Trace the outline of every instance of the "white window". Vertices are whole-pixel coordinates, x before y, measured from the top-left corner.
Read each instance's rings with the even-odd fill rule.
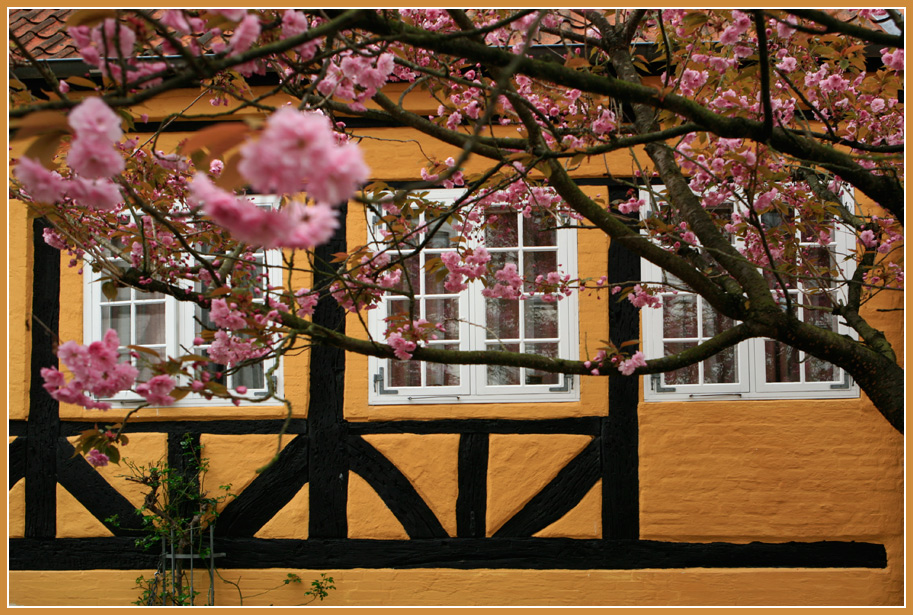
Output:
[[[84,309],[84,343],[100,340],[109,328],[117,332],[121,345],[122,362],[131,354],[128,346],[140,346],[156,353],[137,352],[138,358],[130,359],[140,372],[138,380],[145,380],[153,375],[148,365],[161,359],[189,354],[207,356],[208,342],[197,346],[193,341],[199,337],[204,329],[218,329],[210,321],[208,311],[191,302],[182,302],[162,293],[141,291],[128,287],[119,287],[113,297],[106,296],[102,290],[104,272],[94,271],[90,264],[85,270]],[[224,385],[237,397],[253,398],[265,394],[269,389],[267,378],[275,362],[268,361],[225,372],[226,366],[211,363],[206,367],[214,380]],[[259,250],[252,255],[258,265],[252,279],[252,284],[259,285],[257,279],[274,286],[281,284],[281,253],[277,250]],[[175,404],[180,406],[225,405],[231,402],[217,398],[206,400],[202,395],[190,394]],[[132,392],[124,392],[109,401],[129,405],[143,399]],[[262,207],[273,207],[279,202],[273,197],[251,195],[250,200]],[[281,394],[282,376],[281,365],[271,372],[276,391]],[[247,386],[247,392],[240,396],[235,389],[239,386]],[[118,261],[117,266],[128,267],[124,261]]]
[[[443,325],[443,331],[428,346],[456,350],[502,350],[571,359],[578,355],[577,304],[574,296],[551,302],[543,300],[540,294],[521,300],[484,298],[482,282],[469,283],[469,289],[456,293],[445,290],[442,270],[430,270],[443,253],[456,250],[452,241],[456,231],[445,222],[428,241],[424,249],[404,260],[404,272],[398,290],[411,291],[414,300],[391,292],[385,296],[379,308],[370,312],[369,324],[373,338],[383,340],[387,317],[400,315],[407,320],[423,318],[432,323]],[[576,377],[517,367],[474,365],[450,365],[370,358],[369,365],[371,375],[369,404],[474,403],[525,401],[575,401],[580,399]],[[533,280],[539,275],[558,270],[574,278],[576,274],[576,232],[549,215],[525,217],[514,211],[490,209],[485,214],[501,217],[495,231],[493,226],[471,240],[472,246],[485,245],[496,271],[513,262],[524,280]],[[439,190],[430,193],[429,198],[442,203],[451,202],[464,193],[458,190]]]
[[[858,397],[858,388],[844,370],[780,342],[764,338],[752,338],[703,361],[668,373],[654,374],[644,379],[646,401],[658,401],[733,398],[753,399]],[[642,280],[663,285],[660,308],[641,309],[644,353],[648,359],[674,354],[694,347],[737,323],[731,319],[719,314],[700,296],[692,292],[675,276],[646,261],[642,261]],[[845,290],[829,279],[825,272],[842,268],[842,275],[851,275],[842,256],[851,253],[855,245],[853,234],[835,225],[825,246],[816,237],[799,237],[799,254],[780,256],[784,258],[800,258],[815,265],[823,275],[816,280],[799,278],[787,281],[792,305],[799,319],[848,335],[852,332],[827,310],[833,300],[844,299]],[[649,193],[643,191],[641,196],[648,205],[642,208],[641,217],[664,216],[664,202],[651,201]],[[767,229],[776,229],[782,221],[777,213],[761,215],[761,221]],[[739,204],[725,203],[714,209],[726,216],[739,209]],[[771,273],[765,273],[773,288],[779,288],[779,283]],[[734,245],[741,246],[734,238]]]

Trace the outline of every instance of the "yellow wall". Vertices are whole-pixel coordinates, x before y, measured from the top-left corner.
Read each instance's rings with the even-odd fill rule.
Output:
[[[254,594],[280,585],[287,572],[298,572],[306,582],[327,571],[337,584],[325,605],[541,604],[604,605],[721,604],[897,605],[903,602],[903,441],[864,397],[846,400],[640,403],[640,520],[642,539],[704,542],[869,541],[886,545],[887,569],[704,569],[606,571],[534,570],[228,570],[222,575],[240,582],[244,594]],[[588,435],[492,435],[489,454],[488,501],[489,534],[530,499],[555,471],[588,443]],[[484,404],[369,407],[367,359],[348,355],[344,413],[348,421],[456,418],[546,418],[608,415],[607,378],[582,377],[581,402],[553,404]],[[453,435],[379,434],[365,438],[405,474],[451,535],[455,534],[457,436]],[[17,571],[10,574],[10,601],[15,604],[94,605],[129,604],[138,594],[133,582],[143,571]],[[10,203],[10,418],[25,418],[28,395],[28,335],[21,327],[30,306],[30,224],[21,205]],[[231,483],[233,493],[240,493],[277,446],[274,436],[220,436],[203,434],[204,455],[211,459],[208,487]],[[429,140],[388,129],[371,129],[363,144],[376,176],[390,181],[415,178],[419,148],[442,159],[454,152]],[[404,531],[370,486],[355,474],[350,474],[348,522],[351,538],[404,539]],[[593,538],[601,536],[600,482],[566,516],[536,535]],[[286,410],[274,407],[148,409],[142,412],[146,420],[280,418]],[[82,281],[63,256],[61,339],[82,339]],[[308,485],[256,535],[263,538],[307,538]],[[591,356],[599,340],[607,338],[606,298],[580,297],[581,356]],[[58,490],[58,536],[108,535],[63,488]],[[596,232],[581,232],[578,239],[580,276],[598,276],[606,272],[608,243]],[[306,355],[285,360],[285,390],[299,416],[306,415],[308,359]],[[868,309],[874,325],[884,329],[900,354],[904,326],[898,312],[877,312],[875,308],[900,307],[903,299],[886,295]],[[164,455],[164,435],[136,436],[124,451],[126,458],[152,461]],[[298,604],[304,588],[290,585],[249,600],[244,604]],[[22,480],[9,491],[11,535],[21,535],[25,523]],[[62,420],[113,420],[125,414],[119,409],[103,414],[61,404]],[[113,466],[101,474],[136,504],[136,486],[116,476],[123,471]],[[364,219],[353,209],[349,222],[349,245],[365,241]],[[237,604],[237,590],[223,583],[217,589],[217,604]],[[594,162],[580,173],[598,177],[604,167]],[[186,135],[167,134],[163,147]],[[357,331],[357,322],[348,320],[349,333]],[[621,153],[612,165],[625,164]]]

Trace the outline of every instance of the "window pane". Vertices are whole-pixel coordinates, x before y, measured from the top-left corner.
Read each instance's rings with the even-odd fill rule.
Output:
[[[133,344],[131,333],[131,308],[128,304],[123,306],[102,306],[102,330],[105,331],[110,328],[115,330],[122,345],[126,345]]]
[[[544,302],[540,297],[523,301],[524,313],[525,338],[558,338],[558,308],[557,303]]]
[[[235,389],[239,386],[245,386],[249,389],[256,390],[266,389],[264,369],[263,364],[246,366],[242,368],[232,376],[232,385]]]
[[[390,388],[401,387],[421,386],[421,363],[414,361],[406,361],[392,360],[389,362],[390,370]]]
[[[402,316],[402,321],[418,319],[421,315],[421,309],[420,300],[414,301],[406,299],[388,299],[388,316]]]
[[[556,228],[558,221],[549,215],[534,216],[528,218],[524,216],[523,221],[524,246],[555,246],[557,241]]]
[[[697,364],[695,364],[664,374],[664,381],[666,385],[674,385],[695,384],[699,384],[699,369]],[[664,351],[666,355],[673,355],[696,346],[695,342],[666,342],[664,345]]]
[[[534,281],[537,275],[543,275],[557,270],[557,256],[556,252],[550,251],[544,252],[524,252],[524,266],[522,274],[525,280]]]
[[[400,266],[403,272],[401,275],[400,282],[392,288],[405,292],[412,292],[419,295],[420,290],[419,286],[420,282],[419,272],[420,268],[420,263],[418,255],[404,259]]]
[[[430,272],[426,269],[424,272],[425,283],[424,294],[452,294],[444,286],[448,272],[445,267],[439,267],[435,272]]]
[[[525,384],[558,384],[560,375],[556,373],[552,373],[529,369],[524,369],[525,375]],[[535,344],[526,344],[526,353],[549,357],[558,357],[558,343],[537,343]]]
[[[430,322],[434,324],[443,324],[445,332],[438,332],[439,339],[455,340],[459,339],[459,301],[456,297],[446,299],[427,299],[425,303],[426,311],[425,318]]]
[[[196,312],[195,327],[195,335],[199,336],[203,330],[214,330],[219,328],[211,321],[209,310],[197,307],[195,311]]]
[[[766,381],[770,383],[787,382],[800,382],[800,358],[798,350],[787,345],[773,340],[765,340],[766,362]]]
[[[460,383],[460,366],[456,365],[429,363],[425,363],[426,373],[426,386],[458,386]],[[441,346],[438,345],[433,347],[449,350],[459,350],[459,345],[451,344]]]
[[[832,304],[831,297],[824,293],[816,293],[818,294],[807,295],[803,297],[803,320],[808,323],[813,324],[822,328],[836,331],[837,327],[837,321],[832,311]]]
[[[702,314],[703,338],[710,338],[734,326],[734,321],[730,318],[716,312],[705,299],[702,299]]]
[[[704,378],[704,384],[712,384],[735,383],[737,380],[738,368],[738,357],[735,347],[731,347],[724,350],[703,362]]]
[[[165,303],[153,303],[151,304],[138,304],[136,307],[136,343],[140,345],[155,344],[164,344],[166,332],[165,313]]]
[[[520,301],[516,300],[496,299],[486,299],[486,323],[487,328],[486,337],[490,339],[516,339],[520,337],[519,322],[519,311]]]
[[[694,338],[698,337],[696,295],[663,295],[663,338]]]
[[[501,385],[520,385],[520,368],[516,367],[489,365],[487,368],[487,375],[488,385],[496,386]],[[512,344],[486,344],[486,350],[499,350],[513,352],[519,352],[519,344],[514,343]]]
[[[457,235],[449,222],[444,222],[436,232],[431,237],[425,247],[431,249],[448,249],[454,247],[454,243],[449,240]],[[440,220],[431,220],[428,224],[428,232],[437,227],[441,224]]]
[[[487,248],[510,247],[514,247],[518,245],[518,236],[517,215],[511,212],[502,214],[492,215],[487,218],[494,222],[486,226],[485,231],[484,244]]]
[[[833,253],[828,247],[815,246],[813,247],[802,247],[802,254],[809,271],[809,275],[816,275],[817,279],[809,279],[804,282],[805,287],[809,288],[813,288],[817,287],[826,288],[834,286],[833,278],[830,274],[836,267],[836,260]]]
[[[130,287],[125,287],[121,286],[117,287],[115,301],[129,301],[133,299],[133,289]],[[106,298],[103,298],[102,301],[106,301]]]
[[[512,251],[500,251],[498,252],[491,252],[491,257],[490,266],[492,271],[496,272],[504,268],[506,264],[511,263],[518,264],[518,257],[516,252]]]

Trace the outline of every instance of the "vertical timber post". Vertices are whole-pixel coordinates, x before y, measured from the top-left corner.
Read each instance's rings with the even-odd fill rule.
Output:
[[[638,376],[627,377],[614,372],[609,378],[609,415],[603,422],[602,432],[603,452],[603,539],[639,539],[639,508],[638,407]],[[618,349],[623,342],[639,339],[640,334],[639,310],[627,300],[621,301],[609,295],[609,326],[610,340]],[[608,262],[608,288],[640,277],[640,262],[638,257],[618,242],[610,241]],[[625,189],[613,187],[609,188],[609,202],[625,197]],[[625,346],[627,352],[634,353],[638,346]]]
[[[314,343],[310,350],[308,423],[309,511],[309,538],[347,538],[346,509],[349,465],[347,453],[347,431],[343,415],[345,354],[342,349]],[[347,205],[343,204],[339,209],[339,227],[329,242],[316,248],[314,252],[315,272],[313,288],[322,290],[313,316],[313,323],[342,332],[345,330],[345,312],[329,294],[324,287],[331,283],[335,270],[332,260],[334,253],[346,251],[346,227]]]
[[[40,369],[46,367],[58,367],[58,362],[54,351],[59,325],[60,297],[60,255],[58,250],[48,245],[43,238],[43,230],[50,227],[44,219],[38,218],[33,221],[33,254],[31,318],[27,324],[31,329],[29,408],[26,437],[25,494],[25,519],[24,536],[30,538],[54,538],[56,534],[56,488],[57,478],[56,451],[59,432],[59,404],[44,390]]]

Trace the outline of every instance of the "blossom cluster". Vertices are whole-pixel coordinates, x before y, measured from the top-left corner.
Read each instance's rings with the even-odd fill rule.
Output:
[[[125,25],[110,18],[94,27],[80,25],[68,28],[67,32],[77,47],[83,61],[98,68],[104,76],[117,80],[137,82],[139,88],[147,88],[159,84],[162,79],[160,75],[167,67],[167,63],[139,60],[134,54],[134,47],[137,40],[136,32]],[[126,67],[126,73],[121,67]]]
[[[436,331],[444,331],[444,323],[431,323],[425,319],[421,318],[404,323],[399,322],[397,318],[388,318],[388,327],[385,334],[387,342],[394,350],[396,358],[402,360],[408,360],[412,358],[412,354],[418,346],[430,340],[437,339]]]
[[[79,405],[89,409],[99,409],[106,410],[111,407],[109,402],[99,402],[86,394],[106,398],[132,387],[138,374],[138,370],[128,362],[119,363],[118,349],[120,344],[117,333],[113,329],[107,331],[102,340],[93,342],[87,346],[80,345],[73,341],[66,342],[58,347],[57,355],[73,376],[68,383],[63,373],[53,368],[41,368],[41,375],[45,382],[44,387],[55,400]]]
[[[315,77],[317,90],[324,96],[333,96],[341,99],[354,101],[349,105],[354,111],[365,111],[364,101],[375,95],[378,89],[382,88],[394,70],[394,56],[390,53],[379,53],[376,57],[350,52],[344,52],[336,55],[328,64],[326,74],[320,76],[319,80]]]
[[[109,178],[123,171],[125,164],[121,153],[116,146],[123,135],[119,117],[99,97],[89,97],[74,108],[68,116],[68,122],[74,134],[66,162],[75,174],[68,178],[47,169],[39,162],[28,157],[20,158],[15,169],[15,174],[29,194],[37,201],[48,203],[62,202],[66,197],[79,205],[98,211],[113,211],[124,201],[119,187]]]
[[[258,139],[247,143],[241,149],[240,173],[260,193],[290,194],[304,191],[319,204],[336,205],[348,199],[368,178],[370,172],[357,145],[350,143],[339,144],[334,136],[334,131],[327,117],[321,113],[298,111],[291,107],[283,107],[271,115]]]
[[[643,352],[637,350],[634,354],[627,358],[615,351],[610,358],[605,349],[600,349],[595,356],[591,359],[584,361],[584,367],[590,371],[592,375],[600,375],[600,367],[604,365],[607,359],[611,365],[615,366],[622,375],[627,376],[631,376],[638,367],[646,367],[647,363]]]
[[[93,342],[86,346],[68,340],[58,348],[57,354],[73,377],[67,382],[65,374],[54,368],[42,368],[40,373],[45,382],[43,386],[54,399],[92,409],[108,410],[111,406],[110,402],[98,401],[94,398],[109,398],[132,387],[139,372],[129,361],[122,363],[118,361],[120,341],[116,332],[112,329],[106,332],[102,340]],[[173,405],[175,399],[168,395],[177,385],[169,375],[158,375],[136,386],[136,393],[144,397],[148,403],[161,406]]]

